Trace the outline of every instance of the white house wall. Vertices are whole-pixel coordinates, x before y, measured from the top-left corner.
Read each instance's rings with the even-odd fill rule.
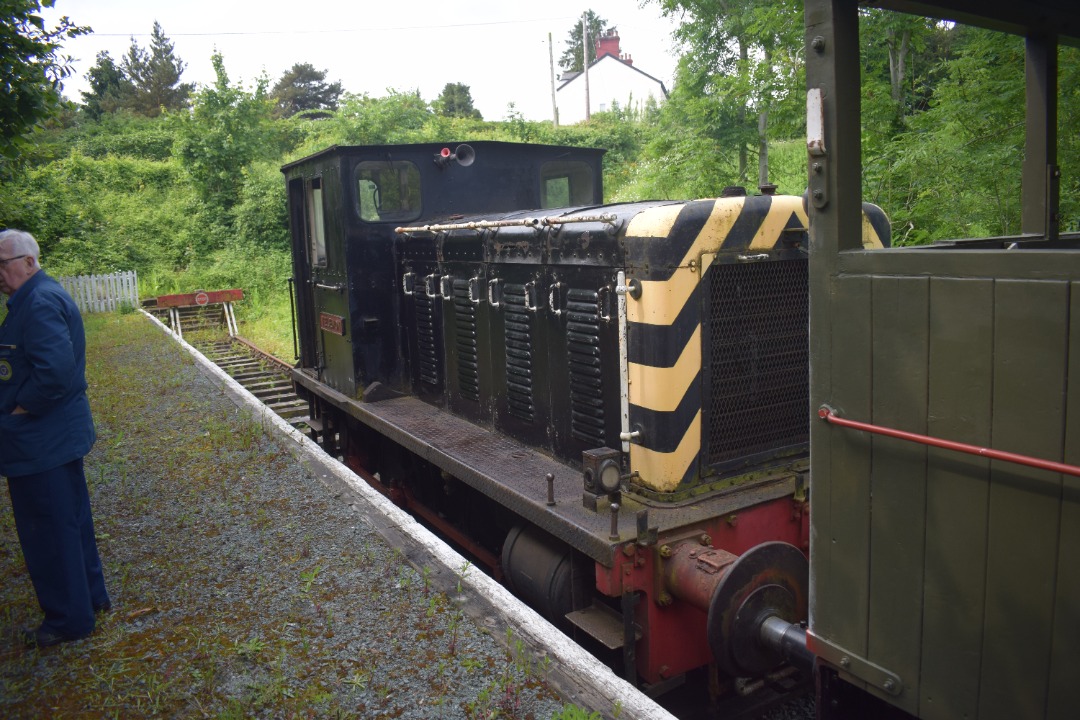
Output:
[[[665,100],[662,83],[610,56],[604,56],[589,69],[590,107],[592,113],[611,110],[613,101],[618,103],[619,107],[626,109],[643,110],[648,97],[653,97],[658,105]],[[560,124],[574,124],[585,120],[585,75],[580,75],[558,88],[556,95]]]

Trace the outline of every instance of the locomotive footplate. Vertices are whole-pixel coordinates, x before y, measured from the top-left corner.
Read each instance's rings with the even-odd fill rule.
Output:
[[[796,485],[794,474],[782,474],[740,487],[738,492],[708,496],[694,503],[663,509],[623,492],[619,509],[617,539],[612,537],[611,513],[604,507],[595,512],[582,506],[582,471],[410,396],[363,403],[325,387],[303,369],[293,369],[293,379],[339,409],[455,477],[607,567],[613,566],[616,547],[637,539],[636,515],[648,507],[650,524],[661,534],[795,493]],[[548,505],[548,473],[554,477],[555,505]]]

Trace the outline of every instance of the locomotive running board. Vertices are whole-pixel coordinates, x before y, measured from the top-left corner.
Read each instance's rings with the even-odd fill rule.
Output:
[[[649,520],[662,533],[731,513],[770,500],[794,494],[796,486],[795,474],[780,474],[734,492],[707,497],[695,503],[655,512],[657,505],[647,504],[627,493],[622,494],[617,539],[611,539],[611,516],[606,508],[601,512],[590,511],[582,505],[582,471],[542,454],[518,442],[413,397],[402,397],[363,404],[323,385],[301,368],[292,371],[294,381],[339,409],[455,477],[607,567],[613,566],[615,550],[623,543],[637,540],[636,514],[642,509],[653,508]],[[555,506],[547,505],[547,474],[554,476]]]

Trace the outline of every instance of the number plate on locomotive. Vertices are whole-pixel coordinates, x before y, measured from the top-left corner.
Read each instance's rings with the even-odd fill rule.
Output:
[[[323,312],[320,315],[320,325],[321,329],[344,337],[345,331],[344,317]]]

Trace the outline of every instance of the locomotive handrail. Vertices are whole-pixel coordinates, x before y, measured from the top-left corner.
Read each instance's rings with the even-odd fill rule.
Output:
[[[513,220],[503,220],[493,221],[485,220],[462,223],[434,224],[422,226],[400,227],[395,228],[395,233],[400,234],[415,232],[435,233],[446,231],[466,229],[478,230],[505,227],[532,227],[537,230],[542,226],[550,226],[574,223],[599,222],[613,224],[617,222],[617,215],[610,213],[606,214],[573,217],[559,216],[552,216],[537,218],[525,218]]]
[[[830,407],[823,405],[818,411],[818,416],[828,423],[891,437],[921,444],[989,458],[1080,477],[1080,467],[1033,457],[924,435],[842,418]]]

